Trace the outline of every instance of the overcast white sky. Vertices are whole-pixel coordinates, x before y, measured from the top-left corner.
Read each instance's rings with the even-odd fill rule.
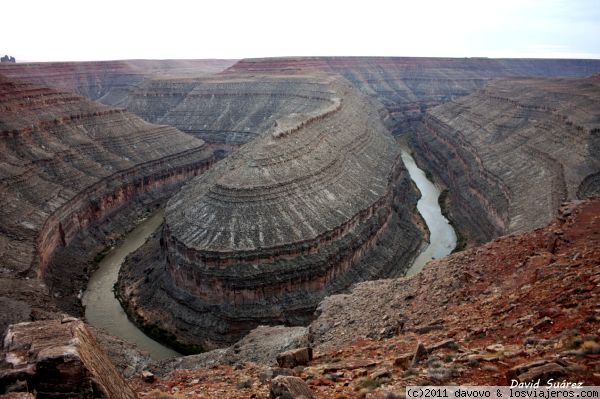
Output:
[[[181,0],[155,1],[104,0],[100,1],[38,0],[3,0],[0,9],[1,20],[0,53],[15,56],[18,61],[196,58],[232,58],[311,55],[449,56],[600,58],[600,0],[489,0],[339,1],[317,0],[278,1],[256,0],[185,1]]]

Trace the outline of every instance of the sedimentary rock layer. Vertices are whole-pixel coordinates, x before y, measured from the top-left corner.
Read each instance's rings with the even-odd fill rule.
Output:
[[[5,389],[12,391],[36,392],[37,397],[70,398],[106,398],[133,399],[137,397],[123,379],[83,322],[73,318],[17,324],[9,327],[1,352],[0,394],[5,393]]]
[[[429,110],[423,122],[414,132],[413,141],[421,158],[450,190],[449,195],[453,216],[474,241],[483,242],[501,234],[525,231],[548,223],[560,203],[564,200],[588,196],[598,192],[600,163],[600,83],[593,79],[507,79],[493,82],[477,93]]]
[[[256,138],[258,134],[273,127],[277,119],[287,115],[309,113],[328,106],[330,94],[324,83],[300,77],[288,77],[284,79],[276,79],[264,77],[250,81],[231,75],[225,78],[219,77],[201,79],[172,79],[164,78],[148,80],[137,89],[131,92],[125,105],[130,110],[150,122],[170,125],[204,140],[209,144],[237,146]]]
[[[0,74],[32,83],[61,90],[67,90],[101,102],[108,105],[116,105],[120,106],[131,90],[142,82],[147,76],[156,75],[204,75],[219,72],[231,65],[236,60],[127,60],[123,61],[67,62],[4,64],[0,66]]]
[[[600,61],[596,60],[509,59],[468,58],[418,58],[396,57],[306,57],[302,58],[280,58],[246,59],[235,64],[226,71],[233,73],[258,73],[262,72],[279,73],[300,73],[307,70],[321,70],[340,74],[350,81],[358,88],[379,101],[385,106],[390,117],[387,121],[388,126],[397,134],[405,132],[412,122],[419,119],[426,108],[472,93],[486,84],[493,78],[513,76],[568,77],[584,77],[600,72]]]
[[[381,122],[378,110],[371,101],[343,79],[317,75],[305,77],[319,90],[306,98],[318,98],[314,111],[288,115],[205,174],[194,179],[169,201],[161,238],[150,242],[122,267],[119,292],[130,313],[149,329],[182,343],[208,348],[233,342],[258,324],[277,323],[299,324],[307,321],[319,300],[325,295],[345,289],[356,281],[401,273],[420,245],[420,234],[413,222],[415,193],[399,157],[399,149]],[[281,86],[285,84],[286,77],[279,77]]]
[[[152,125],[121,109],[109,108],[71,93],[57,91],[0,77],[0,219],[2,223],[0,234],[0,251],[2,255],[0,273],[1,277],[30,276],[43,276],[57,248],[67,246],[80,230],[101,219],[139,195],[165,185],[175,184],[207,168],[213,160],[213,153],[203,142],[166,126]]]
[[[247,59],[236,63],[232,60],[166,60],[20,64],[0,66],[0,73],[75,92],[110,105],[125,107],[150,122],[169,124],[225,149],[230,145],[243,144],[271,125],[276,116],[292,112],[302,112],[314,102],[303,100],[302,96],[315,89],[287,83],[285,87],[275,87],[275,82],[266,81],[262,88],[256,83],[250,87],[235,77],[240,74],[300,74],[317,70],[341,74],[358,88],[381,102],[386,108],[386,125],[395,133],[403,133],[415,121],[420,119],[425,109],[474,92],[493,78],[511,76],[586,76],[600,71],[600,62],[596,60],[542,60],[528,59],[360,57],[306,57],[302,58],[281,58]],[[227,72],[214,79],[197,80],[199,76],[218,72],[228,67]],[[252,97],[253,101],[243,101],[242,95]]]

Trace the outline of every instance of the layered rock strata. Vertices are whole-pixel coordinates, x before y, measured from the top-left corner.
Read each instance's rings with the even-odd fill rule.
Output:
[[[130,91],[143,82],[147,77],[157,75],[206,75],[219,72],[233,64],[236,60],[125,60],[121,61],[63,62],[4,64],[0,66],[0,74],[39,85],[67,91],[82,95],[109,105],[121,106]]]
[[[214,154],[203,142],[166,126],[152,125],[121,109],[110,108],[73,94],[0,77],[0,218],[2,225],[0,232],[1,277],[8,279],[27,277],[47,277],[55,253],[62,248],[68,247],[80,231],[85,230],[143,195],[170,187],[177,187],[182,181],[207,169],[214,160]]]
[[[289,115],[205,174],[193,180],[168,202],[163,232],[133,256],[122,268],[119,284],[121,299],[130,314],[149,330],[175,343],[192,344],[206,349],[231,343],[259,324],[300,324],[309,320],[318,301],[328,294],[341,291],[357,281],[402,273],[419,247],[421,234],[413,223],[415,192],[400,159],[398,147],[381,122],[377,107],[365,96],[356,91],[344,79],[317,77],[310,78],[327,85],[328,90],[320,92],[319,109],[308,113]]]
[[[70,63],[51,63],[13,64],[0,66],[0,74],[78,93],[110,105],[126,106],[145,119],[157,123],[166,118],[164,122],[185,131],[190,130],[206,136],[209,142],[214,135],[221,141],[224,133],[237,143],[246,132],[243,128],[249,126],[241,123],[235,128],[236,122],[227,118],[216,121],[209,115],[209,122],[204,122],[194,114],[205,107],[207,102],[212,101],[218,115],[235,113],[236,103],[230,103],[234,109],[229,111],[227,100],[216,98],[184,98],[193,87],[200,86],[194,94],[201,96],[212,89],[200,83],[172,76],[203,76],[216,73],[228,68],[225,75],[278,74],[303,74],[312,69],[340,74],[360,89],[378,100],[387,108],[387,125],[396,133],[403,133],[415,121],[420,119],[425,109],[474,92],[494,78],[511,76],[582,77],[600,72],[600,60],[450,58],[362,57],[304,57],[299,58],[273,58],[236,60],[140,60]],[[247,108],[237,116],[253,114]],[[255,101],[268,101],[259,97]],[[244,90],[233,86],[234,91]],[[287,87],[284,93],[293,92]],[[232,82],[229,77],[222,81]]]
[[[265,73],[300,73],[307,70],[319,70],[337,73],[343,76],[361,90],[381,102],[388,112],[387,125],[396,134],[405,133],[412,123],[419,120],[427,108],[470,94],[486,85],[493,78],[513,76],[567,77],[584,77],[600,72],[600,60],[517,59],[461,58],[418,58],[396,57],[304,57],[302,58],[280,58],[244,59],[230,67],[226,72],[235,73]]]
[[[6,389],[14,391],[36,392],[37,397],[70,398],[111,398],[134,399],[136,395],[122,378],[84,323],[77,319],[69,318],[68,319],[15,324],[9,327],[2,349],[2,358],[0,362],[0,394]]]
[[[236,147],[254,139],[261,133],[274,127],[277,119],[287,115],[304,114],[317,111],[330,104],[328,89],[324,82],[314,81],[301,76],[289,76],[274,78],[266,76],[249,80],[243,76],[228,75],[227,77],[216,77],[200,79],[171,79],[163,78],[148,80],[137,89],[131,92],[125,106],[132,112],[151,122],[171,125],[220,148]]]
[[[562,201],[579,197],[586,197],[598,192],[600,163],[600,84],[592,79],[510,79],[493,82],[477,93],[429,110],[421,126],[414,131],[413,142],[421,159],[449,190],[449,199],[453,217],[475,242],[484,242],[504,233],[520,232],[544,225],[553,217],[555,210]]]

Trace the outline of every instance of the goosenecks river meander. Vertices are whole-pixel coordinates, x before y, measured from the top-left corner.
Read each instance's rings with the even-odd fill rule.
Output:
[[[91,277],[82,301],[85,307],[85,316],[88,323],[95,327],[104,329],[111,334],[124,340],[135,344],[141,349],[150,353],[151,357],[156,360],[179,356],[179,354],[148,337],[131,322],[128,318],[114,294],[114,285],[117,280],[120,267],[127,255],[139,248],[159,227],[163,221],[164,213],[160,211],[145,219],[102,259],[97,270]],[[447,220],[442,214],[438,202],[440,191],[433,183],[428,180],[424,172],[418,168],[409,151],[402,149],[402,158],[411,178],[420,190],[421,196],[417,205],[418,210],[425,221],[430,232],[430,243],[424,251],[417,257],[407,273],[408,276],[418,273],[429,260],[439,258],[449,254],[456,246],[456,235],[454,230]]]
[[[117,281],[119,270],[126,256],[143,245],[146,241],[161,225],[164,217],[164,212],[160,210],[141,222],[114,248],[100,261],[98,269],[92,274],[82,301],[85,308],[85,316],[88,323],[95,327],[104,329],[111,334],[124,340],[135,344],[142,350],[150,353],[151,357],[156,360],[179,356],[179,354],[148,337],[134,324],[130,321],[114,294],[114,285]]]
[[[417,204],[417,209],[425,221],[430,233],[430,243],[424,251],[420,253],[406,273],[407,277],[413,275],[421,271],[425,264],[432,259],[437,259],[445,256],[451,253],[456,246],[457,238],[455,231],[447,219],[443,216],[438,201],[441,192],[432,182],[428,180],[424,171],[418,168],[414,159],[406,149],[402,149],[402,158],[412,180],[414,181],[421,193],[421,197]]]

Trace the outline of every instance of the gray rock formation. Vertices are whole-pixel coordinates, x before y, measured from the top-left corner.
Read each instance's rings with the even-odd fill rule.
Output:
[[[87,276],[91,269],[82,255],[89,255],[83,250],[69,261],[55,255],[76,242],[78,235],[145,196],[174,189],[186,179],[206,170],[214,160],[213,151],[202,142],[167,126],[152,125],[121,109],[110,108],[76,95],[5,78],[0,76],[0,218],[2,225],[0,232],[0,278],[12,281],[12,292],[0,280],[0,288],[6,296],[41,306],[40,312],[53,309],[52,300],[48,301],[47,293],[58,298],[68,293],[74,300],[78,290],[84,288],[84,282],[67,293],[59,285],[63,283],[68,285],[80,275]],[[15,281],[26,277],[47,280],[49,288],[41,287],[33,297],[22,298],[19,287],[29,283]],[[58,274],[58,282],[52,277],[57,268],[62,271]]]
[[[414,132],[413,141],[420,159],[449,189],[449,203],[453,217],[473,242],[484,242],[504,233],[521,232],[544,225],[550,221],[563,200],[586,197],[598,192],[600,185],[600,133],[600,83],[594,79],[512,79],[496,81],[474,94],[430,110],[423,122]]]
[[[112,106],[122,106],[131,91],[148,77],[157,75],[202,76],[218,72],[232,65],[236,60],[124,60],[120,61],[62,62],[24,63],[14,64],[0,63],[0,74],[31,83],[63,91],[66,90]]]
[[[169,201],[161,238],[150,242],[121,269],[119,292],[128,312],[151,332],[155,328],[162,331],[162,338],[209,348],[233,342],[259,324],[302,324],[308,321],[320,299],[331,293],[341,291],[357,281],[402,273],[420,245],[420,234],[413,222],[413,217],[414,191],[399,157],[399,149],[382,124],[376,106],[342,79],[314,75],[306,77],[318,91],[320,109],[279,118],[277,124],[202,176],[192,181]]]
[[[287,115],[315,112],[322,108],[327,107],[330,101],[327,85],[323,81],[291,76],[275,78],[266,76],[249,79],[244,75],[198,79],[157,79],[146,81],[142,86],[131,93],[125,105],[131,111],[151,122],[170,125],[212,144],[234,146],[239,146],[255,138],[261,133],[274,127],[277,119]]]
[[[419,121],[427,109],[472,93],[482,88],[494,78],[514,76],[563,77],[584,77],[600,72],[600,60],[538,59],[445,58],[373,57],[300,57],[298,58],[279,58],[247,59],[239,61],[228,69],[231,73],[304,73],[311,70],[334,72],[343,76],[358,88],[383,104],[387,110],[386,123],[394,134],[402,134],[407,132],[412,123]]]
[[[311,390],[309,386],[300,378],[292,376],[279,376],[273,379],[270,394],[270,399],[316,399],[316,395]]]
[[[161,375],[165,375],[176,369],[192,369],[213,366],[219,364],[241,364],[249,362],[271,366],[275,366],[277,355],[282,352],[309,345],[308,327],[263,326],[259,326],[251,331],[236,343],[226,348],[213,350],[199,354],[180,357],[155,363],[151,370]]]

